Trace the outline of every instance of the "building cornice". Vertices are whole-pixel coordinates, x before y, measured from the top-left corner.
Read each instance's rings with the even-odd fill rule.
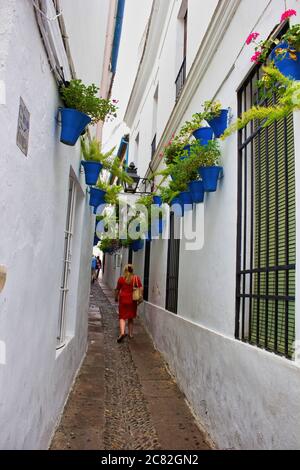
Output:
[[[214,56],[216,50],[220,44],[220,40],[226,32],[242,0],[219,0],[219,1],[205,36],[200,46],[187,78],[183,89],[179,99],[171,114],[162,136],[151,164],[152,171],[156,171],[161,161],[160,155],[163,151],[165,144],[170,141],[172,136],[181,123],[183,117],[200,84],[202,79],[205,74],[208,67]],[[147,175],[150,174],[150,170],[148,170]]]

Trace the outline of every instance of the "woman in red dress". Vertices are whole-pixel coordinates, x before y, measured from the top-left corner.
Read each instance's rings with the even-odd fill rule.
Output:
[[[128,320],[128,327],[129,337],[133,339],[133,322],[134,318],[136,318],[138,302],[133,300],[133,288],[138,287],[142,289],[142,285],[141,281],[139,277],[134,275],[133,265],[126,265],[124,271],[124,275],[118,279],[117,287],[115,293],[115,298],[116,302],[119,301],[119,319],[120,335],[116,341],[120,343],[126,336],[125,332],[126,324],[126,320]]]

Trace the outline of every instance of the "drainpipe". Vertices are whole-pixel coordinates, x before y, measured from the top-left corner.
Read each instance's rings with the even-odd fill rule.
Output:
[[[118,0],[118,4],[116,20],[114,38],[112,53],[111,62],[111,69],[114,76],[116,72],[118,56],[120,44],[122,29],[124,14],[125,4],[125,0]]]

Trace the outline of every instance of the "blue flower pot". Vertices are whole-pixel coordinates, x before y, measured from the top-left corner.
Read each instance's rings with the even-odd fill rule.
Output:
[[[102,204],[105,204],[105,196],[106,192],[97,188],[91,188],[90,191],[90,198],[89,205],[95,208]]]
[[[210,140],[211,141],[213,138],[213,131],[211,127],[202,127],[204,128],[199,128],[199,129],[193,132],[193,136],[199,141],[202,146],[206,146]]]
[[[288,52],[283,58],[279,58],[281,56],[276,54],[276,50],[281,49],[288,49],[288,42],[281,42],[272,51],[270,56],[271,60],[274,60],[275,65],[283,75],[289,78],[296,80],[300,80],[300,52],[296,52],[297,60],[291,59]]]
[[[62,125],[60,141],[67,145],[74,146],[81,134],[89,123],[91,122],[91,118],[87,115],[75,109],[69,108],[62,108],[61,111],[61,125]]]
[[[84,168],[85,174],[85,181],[87,185],[92,186],[96,184],[98,180],[99,176],[100,173],[103,167],[101,163],[89,161],[82,161],[81,163]]]
[[[158,205],[156,206],[160,206],[162,205],[162,201],[161,196],[153,196],[153,204]]]
[[[95,233],[94,239],[93,246],[96,246],[100,241],[100,240]]]
[[[221,137],[224,133],[228,126],[228,111],[227,109],[223,109],[218,117],[213,118],[212,120],[208,121],[208,123],[212,129],[215,136],[217,138]]]
[[[144,241],[141,239],[137,239],[139,240],[134,240],[131,245],[133,251],[136,252],[137,252],[142,249],[144,245]]]
[[[172,200],[171,205],[171,209],[177,217],[182,217],[183,213],[183,210],[180,198],[178,197],[176,197]]]
[[[200,167],[198,171],[202,178],[204,190],[206,192],[215,192],[217,189],[218,180],[221,172],[224,168],[217,166],[213,166],[209,167]]]
[[[204,186],[203,181],[197,180],[198,181],[193,181],[189,183],[189,188],[193,203],[203,203],[204,199]]]
[[[191,193],[188,191],[184,191],[186,192],[182,192],[178,195],[182,207],[184,212],[185,211],[192,210],[193,201],[192,198]]]

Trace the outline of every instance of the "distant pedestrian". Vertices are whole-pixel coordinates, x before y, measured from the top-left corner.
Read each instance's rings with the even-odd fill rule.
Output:
[[[97,256],[97,274],[96,276],[98,280],[100,272],[102,265],[102,264],[101,260],[99,256]]]
[[[93,284],[97,276],[97,259],[94,255],[92,258],[91,269],[91,280],[92,284]]]
[[[142,301],[143,287],[140,278],[134,274],[133,266],[130,264],[125,267],[123,276],[119,278],[115,292],[115,298],[116,302],[119,302],[119,322],[120,334],[116,342],[120,343],[126,336],[125,332],[126,326],[126,319],[128,322],[128,328],[129,338],[133,338],[133,334],[134,318],[136,318],[138,304]]]

